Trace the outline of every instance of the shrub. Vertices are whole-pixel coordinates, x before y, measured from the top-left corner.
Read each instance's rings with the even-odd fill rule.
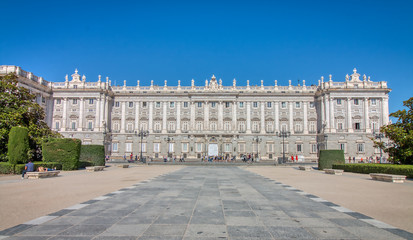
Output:
[[[16,165],[11,164],[8,162],[0,162],[0,174],[13,174],[14,172],[14,166]]]
[[[318,164],[318,168],[319,170],[328,169],[332,168],[332,165],[335,164],[343,164],[345,163],[344,152],[343,150],[320,150],[320,154]]]
[[[57,162],[62,164],[62,170],[77,170],[79,166],[79,160],[81,145],[81,140],[77,139],[63,138],[64,139],[52,138],[43,142],[42,147],[43,158],[44,162]]]
[[[14,165],[6,162],[0,162],[0,173],[3,174],[21,174],[25,167],[25,164],[18,164]],[[42,166],[48,168],[56,168],[57,170],[61,170],[62,168],[62,164],[54,162],[34,162],[34,167],[35,171],[38,167]]]
[[[381,173],[390,174],[401,175],[405,175],[406,177],[413,178],[413,165],[404,165],[382,164],[335,164],[334,163],[333,168],[337,169],[341,169],[347,172],[362,173],[366,174],[373,173]]]
[[[28,129],[24,127],[12,127],[9,134],[8,147],[8,155],[9,163],[13,165],[21,163],[26,163],[28,159],[28,153],[30,149],[29,144],[29,142]]]
[[[82,145],[81,148],[80,158],[79,161],[81,162],[86,162],[81,164],[83,165],[89,163],[91,164],[88,166],[105,166],[105,155],[104,146],[102,145]],[[83,166],[86,167],[86,166],[87,165]]]

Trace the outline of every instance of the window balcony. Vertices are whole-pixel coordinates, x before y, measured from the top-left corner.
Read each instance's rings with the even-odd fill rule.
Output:
[[[161,133],[163,131],[159,130],[153,130],[153,133]]]
[[[175,130],[167,130],[167,133],[175,133],[177,131]]]

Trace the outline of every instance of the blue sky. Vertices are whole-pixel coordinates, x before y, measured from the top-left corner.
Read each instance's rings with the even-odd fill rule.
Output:
[[[178,78],[182,85],[189,85],[193,77],[197,86],[202,84],[213,75],[223,79],[224,85],[232,85],[232,79],[236,77],[238,85],[245,85],[248,78],[251,85],[260,84],[261,78],[265,85],[273,85],[276,79],[279,85],[287,85],[290,79],[295,86],[298,79],[306,81],[307,85],[316,84],[320,76],[333,75],[333,80],[340,81],[356,67],[359,73],[369,75],[373,81],[387,81],[392,91],[390,95],[390,112],[402,109],[402,101],[413,96],[412,84],[413,70],[413,1],[213,1],[24,1],[2,0],[0,17],[2,36],[0,40],[0,65],[17,65],[49,81],[63,81],[66,74],[71,75],[76,68],[87,77],[87,81],[97,81],[97,75],[109,76],[113,83],[122,84],[125,79],[128,85],[136,86],[136,80],[140,80],[142,85],[149,85],[152,79],[160,86],[168,79],[168,85],[177,85]]]

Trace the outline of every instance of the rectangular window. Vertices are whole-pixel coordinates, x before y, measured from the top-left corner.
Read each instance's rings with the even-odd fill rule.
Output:
[[[342,130],[343,128],[343,123],[342,122],[338,122],[337,125],[338,130]]]
[[[211,102],[211,107],[214,108],[216,107],[216,102]]]
[[[188,152],[188,143],[182,143],[182,152]]]
[[[72,128],[73,130],[76,129],[76,122],[72,122]]]
[[[375,106],[377,102],[376,103],[376,99],[372,98],[374,99],[371,99],[371,105]]]
[[[89,130],[93,129],[93,125],[92,121],[89,121],[88,124],[88,128]]]
[[[244,102],[239,102],[239,108],[244,108]]]
[[[295,102],[296,108],[300,108],[301,107],[300,102],[296,102],[296,104]]]
[[[58,129],[60,128],[60,122],[55,122],[55,128]]]
[[[225,102],[225,107],[228,108],[230,107],[230,102]]]
[[[175,102],[170,102],[170,108],[174,108],[175,106]]]
[[[184,108],[188,108],[188,102],[184,102],[183,105]]]
[[[310,102],[310,108],[314,108],[315,106],[314,102]]]
[[[356,130],[360,130],[361,128],[361,124],[359,123],[355,123],[355,128]]]
[[[272,102],[267,102],[267,108],[271,108],[272,106]]]
[[[73,99],[73,105],[76,105],[77,103],[77,99]]]
[[[316,153],[317,151],[317,144],[311,144],[311,149],[312,153]]]
[[[119,151],[118,150],[118,143],[112,143],[112,150],[115,152]]]
[[[225,143],[225,150],[223,151],[227,152],[231,152],[231,145],[229,143]]]
[[[197,104],[198,108],[202,108],[202,102],[197,102]]]
[[[286,106],[286,102],[281,102],[281,108],[284,109],[285,109],[287,105]]]
[[[160,151],[160,143],[153,143],[154,148],[154,152],[157,153],[161,152]]]
[[[245,143],[240,143],[238,147],[239,148],[239,152],[244,153],[245,151]]]
[[[202,152],[202,143],[196,143],[196,151],[198,152]]]
[[[359,105],[359,99],[354,99],[354,105]]]
[[[340,143],[340,150],[344,150],[342,151],[346,152],[345,149],[345,143]]]
[[[56,104],[61,104],[61,99],[56,99]]]
[[[120,102],[115,102],[115,106],[116,108],[120,107]]]
[[[94,99],[89,99],[89,104],[92,105],[94,104]]]
[[[125,148],[126,152],[131,152],[132,150],[132,143],[125,143]]]
[[[297,151],[298,153],[302,153],[302,144],[297,144]]]
[[[258,106],[258,102],[253,102],[253,108],[257,108]]]
[[[160,108],[161,107],[161,103],[160,102],[156,102],[155,106],[156,108]]]
[[[364,143],[358,143],[357,146],[357,150],[359,153],[363,153],[364,151]]]
[[[146,152],[146,143],[142,142],[144,143],[141,143],[141,147],[142,145],[141,150],[142,152]]]
[[[132,108],[133,106],[133,102],[129,102],[129,108]]]
[[[342,100],[341,99],[337,99],[337,105],[341,105],[342,104]]]
[[[142,107],[145,108],[147,107],[147,102],[142,102]]]

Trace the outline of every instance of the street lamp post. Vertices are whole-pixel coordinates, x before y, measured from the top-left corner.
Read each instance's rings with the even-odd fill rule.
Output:
[[[167,136],[169,137],[164,138],[165,141],[167,141],[167,158],[169,159],[170,152],[169,149],[170,149],[169,146],[170,148],[169,144],[173,139],[174,138]]]
[[[139,134],[136,130],[135,133],[139,138],[140,136],[140,159],[143,163],[144,162],[143,157],[142,147],[143,145],[143,137],[147,137],[149,135],[149,131],[147,130],[143,130],[142,128],[139,132]]]
[[[256,137],[255,138],[254,136],[253,141],[256,142],[257,146],[257,159],[259,159],[259,143],[262,142],[262,138],[259,138],[259,136]]]
[[[277,131],[276,135],[279,137],[282,137],[282,142],[283,158],[283,163],[287,162],[285,160],[285,153],[284,144],[285,146],[284,141],[284,139],[290,136],[291,134],[291,132],[290,131],[286,131],[284,130],[278,133]]]
[[[380,132],[378,133],[377,134],[374,130],[373,134],[375,138],[375,139],[379,139],[380,141],[380,148],[379,146],[380,150],[380,163],[382,163],[382,149],[381,147],[382,143],[382,139],[384,136],[384,134]]]

